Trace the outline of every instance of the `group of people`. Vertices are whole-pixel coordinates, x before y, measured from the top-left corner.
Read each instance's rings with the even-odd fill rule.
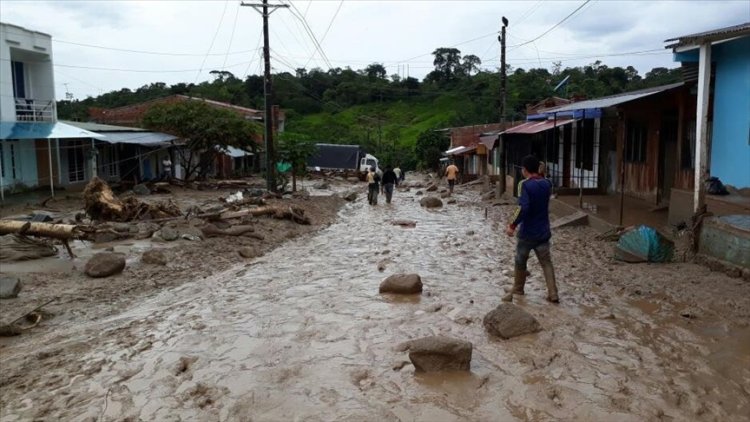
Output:
[[[376,167],[370,167],[366,177],[368,185],[368,203],[371,205],[377,205],[378,197],[378,193],[385,194],[386,199],[386,203],[390,204],[392,200],[394,189],[398,184],[404,180],[405,174],[399,167],[391,168],[390,166],[386,166],[385,170],[381,175]]]

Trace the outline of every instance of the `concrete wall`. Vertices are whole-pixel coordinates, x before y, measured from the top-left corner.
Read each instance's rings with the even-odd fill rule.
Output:
[[[37,169],[37,156],[35,144],[34,140],[0,140],[0,148],[2,148],[2,173],[1,171],[3,189],[7,191],[12,191],[23,186],[28,187],[34,187],[39,185],[39,179]]]
[[[711,174],[721,179],[724,183],[740,188],[750,187],[750,36],[714,46],[712,55],[716,65],[711,162]]]
[[[700,235],[699,252],[708,256],[722,260],[746,269],[750,269],[750,215],[731,215],[733,216],[713,217],[705,220]]]

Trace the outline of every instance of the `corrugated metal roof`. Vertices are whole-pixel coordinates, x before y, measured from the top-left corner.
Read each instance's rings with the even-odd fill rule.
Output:
[[[111,132],[103,134],[104,136],[103,141],[114,144],[119,143],[141,145],[151,146],[168,145],[179,138],[175,136],[158,132]]]
[[[83,138],[103,138],[103,135],[60,122],[0,122],[0,139],[12,139],[16,140],[29,139],[60,139]]]
[[[590,109],[600,109],[610,107],[659,93],[682,86],[683,82],[649,88],[645,89],[596,99],[577,102],[563,106],[546,110],[545,113],[550,113]]]
[[[675,48],[692,45],[700,44],[709,41],[719,41],[745,35],[750,35],[750,22],[717,29],[682,36],[665,40],[665,42],[676,41],[678,42],[666,46],[665,48]]]
[[[572,123],[576,119],[557,119],[556,122],[553,118],[548,120],[527,122],[528,123],[514,127],[503,132],[503,134],[535,134],[561,126]]]
[[[245,151],[241,149],[230,146],[229,146],[225,149],[218,148],[220,152],[221,152],[234,158],[236,158],[255,155],[251,152]]]
[[[80,122],[74,121],[60,120],[60,122],[86,130],[98,132],[144,132],[148,131],[147,129],[130,127],[110,125],[91,122]]]

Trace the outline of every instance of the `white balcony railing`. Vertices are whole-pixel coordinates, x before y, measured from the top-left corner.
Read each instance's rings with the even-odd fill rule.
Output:
[[[35,122],[46,121],[50,122],[55,120],[55,102],[52,100],[40,100],[17,98],[15,99],[16,107],[16,121],[22,121]]]

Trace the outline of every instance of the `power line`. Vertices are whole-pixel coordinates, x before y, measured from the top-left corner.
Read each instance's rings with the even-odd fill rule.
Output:
[[[592,0],[585,0],[583,4],[582,4],[572,12],[560,21],[554,25],[546,31],[541,34],[533,39],[523,43],[517,45],[509,46],[509,48],[513,48],[522,46],[531,43],[538,40],[548,34],[575,14],[590,2]]]
[[[333,68],[327,56],[323,50],[321,45],[304,17],[300,13],[296,6],[290,0],[289,2],[290,10],[295,17],[303,24],[303,27],[313,42],[321,57],[329,68],[329,69]],[[281,0],[282,4],[287,4],[282,0]]]
[[[236,51],[225,53],[188,53],[168,52],[164,52],[144,50],[128,49],[83,43],[53,39],[53,42],[73,45],[92,48],[107,50],[130,53],[150,55],[169,56],[194,57],[211,56],[237,55],[251,52],[251,50]]]
[[[341,0],[335,12],[321,38],[321,43],[324,42],[327,35],[332,26],[332,25],[340,11],[345,0]],[[314,55],[314,52],[311,56],[307,61],[303,67],[306,68],[309,63],[312,59]]]
[[[224,58],[224,61],[222,65],[222,70],[224,69],[230,52],[234,37],[238,18],[240,7],[238,4],[235,16],[231,34],[229,44],[227,50],[227,52]]]
[[[204,57],[199,70],[196,75],[194,83],[197,83],[199,77],[202,72],[204,66],[209,53],[212,49],[218,34],[221,28],[227,8],[228,4],[228,0],[225,0],[224,8],[218,25],[215,32],[209,47]]]

